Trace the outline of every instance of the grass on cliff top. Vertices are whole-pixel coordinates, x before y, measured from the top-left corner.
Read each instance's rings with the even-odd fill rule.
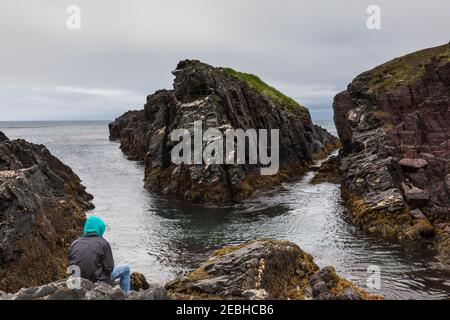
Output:
[[[280,104],[285,106],[293,111],[297,111],[308,112],[308,109],[298,103],[293,99],[285,95],[276,89],[272,87],[263,81],[257,76],[252,74],[240,72],[235,70],[231,68],[222,68],[225,72],[246,82],[249,86]]]
[[[394,59],[379,66],[370,71],[371,79],[368,85],[374,89],[384,90],[393,88],[400,82],[407,85],[413,83],[422,77],[425,73],[425,65],[431,62],[432,57],[435,57],[439,59],[441,65],[450,62],[450,44],[446,44],[441,46],[425,49]]]

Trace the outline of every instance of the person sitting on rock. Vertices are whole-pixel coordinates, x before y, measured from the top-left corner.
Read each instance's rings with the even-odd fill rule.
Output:
[[[96,216],[90,216],[87,220],[84,227],[84,235],[72,243],[69,250],[69,262],[71,266],[77,266],[80,270],[80,276],[93,282],[101,281],[110,283],[120,278],[120,286],[127,294],[130,290],[130,269],[127,265],[123,265],[115,267],[111,247],[109,243],[103,237],[106,227],[103,220]]]

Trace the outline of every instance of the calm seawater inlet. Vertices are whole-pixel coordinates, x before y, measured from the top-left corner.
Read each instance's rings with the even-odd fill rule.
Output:
[[[107,121],[94,122],[0,122],[0,129],[11,139],[21,138],[31,142],[46,145],[51,152],[74,170],[80,177],[88,192],[94,195],[95,213],[105,219],[108,228],[105,237],[112,245],[116,264],[127,263],[136,271],[141,272],[150,280],[162,282],[195,268],[216,249],[224,245],[241,243],[250,240],[262,238],[284,239],[292,241],[313,255],[319,266],[333,265],[340,274],[354,281],[370,292],[382,294],[391,299],[437,299],[450,298],[450,273],[442,269],[437,261],[433,258],[435,253],[425,245],[401,244],[371,236],[352,225],[341,202],[339,185],[327,183],[316,185],[309,184],[315,173],[307,173],[299,182],[286,184],[277,190],[239,206],[226,208],[197,206],[153,195],[143,188],[143,168],[140,163],[128,161],[119,148],[119,144],[108,140]],[[381,272],[381,290],[367,289],[367,268],[372,265],[380,266]],[[335,133],[332,123],[318,123]]]

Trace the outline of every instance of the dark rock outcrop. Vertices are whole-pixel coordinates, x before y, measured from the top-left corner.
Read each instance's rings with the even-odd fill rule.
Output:
[[[131,290],[136,291],[145,290],[149,289],[150,285],[147,281],[144,275],[140,273],[132,273],[130,278],[131,282]]]
[[[336,184],[340,184],[342,182],[342,178],[340,168],[340,156],[331,156],[321,163],[318,170],[316,174],[312,180],[311,183],[315,184],[319,184],[324,182],[328,182]]]
[[[8,140],[7,136],[2,132],[0,132],[0,142],[3,141],[4,141]]]
[[[145,288],[139,287],[138,283],[132,282],[133,289],[127,296],[117,283],[111,285],[101,282],[94,283],[85,279],[77,279],[77,284],[71,279],[66,279],[57,281],[37,287],[25,288],[14,294],[5,293],[0,291],[0,300],[168,300],[168,295],[163,286],[154,283],[148,284],[142,274],[132,274],[132,279],[140,279],[141,283],[145,282]]]
[[[143,110],[127,112],[109,125],[110,139],[120,141],[123,152],[132,160],[145,160],[145,186],[151,191],[167,195],[173,195],[180,199],[195,202],[223,203],[240,201],[247,198],[257,190],[267,188],[303,173],[313,159],[323,157],[339,145],[338,140],[323,129],[313,124],[308,110],[264,83],[257,77],[207,65],[198,61],[188,60],[179,63],[174,73],[175,79],[173,90],[161,90],[147,97],[147,102]],[[176,165],[171,162],[171,151],[176,143],[172,142],[169,135],[176,128],[188,129],[193,136],[193,121],[203,121],[203,131],[209,128],[217,128],[223,133],[228,129],[280,129],[280,172],[276,175],[262,177],[259,173],[262,165],[226,165],[216,164]],[[203,150],[211,141],[203,141]],[[253,82],[245,80],[250,77]]]
[[[216,251],[212,257],[198,269],[183,277],[172,281],[166,284],[166,288],[173,298],[178,299],[250,299],[254,300],[277,299],[349,299],[353,300],[370,299],[379,299],[379,296],[371,296],[351,282],[338,276],[332,266],[321,269],[315,264],[311,256],[303,251],[296,245],[287,241],[259,240],[235,246],[229,246]]]
[[[146,121],[143,109],[139,111],[129,111],[118,118],[112,123],[109,124],[110,140],[114,141],[119,140],[122,151],[127,155],[130,160],[141,160],[145,159],[146,151]]]
[[[66,276],[67,258],[67,248],[74,239],[79,236],[84,220],[83,211],[93,207],[91,203],[92,196],[85,191],[78,176],[68,167],[51,154],[43,145],[35,145],[22,140],[9,140],[0,131],[0,290],[14,292],[23,287],[35,286],[55,280]]]
[[[450,222],[450,188],[448,188],[448,179],[450,172],[450,44],[420,51],[393,60],[360,75],[349,85],[347,90],[337,95],[334,101],[335,122],[343,147],[343,154],[341,158],[342,184],[342,195],[352,210],[356,221],[371,231],[404,239],[428,239],[438,234],[446,237],[445,232],[436,226]]]

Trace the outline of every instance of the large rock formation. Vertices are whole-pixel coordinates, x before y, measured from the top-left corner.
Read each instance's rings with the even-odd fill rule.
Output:
[[[0,131],[0,290],[11,292],[16,291],[23,287],[43,284],[66,276],[67,258],[67,249],[70,244],[80,233],[84,219],[83,212],[92,207],[91,201],[92,197],[81,184],[78,176],[68,167],[51,154],[44,146],[32,144],[22,140],[10,140]]]
[[[342,185],[342,194],[352,211],[356,221],[371,231],[404,239],[416,239],[431,238],[437,235],[445,237],[450,228],[450,56],[450,44],[416,52],[393,60],[360,75],[349,85],[347,90],[337,95],[334,101],[335,123],[344,148],[341,157]]]
[[[338,140],[323,129],[313,124],[308,110],[263,82],[255,76],[237,72],[230,69],[216,68],[197,61],[187,60],[179,63],[173,74],[175,75],[174,89],[158,91],[148,97],[144,110],[127,112],[109,125],[111,140],[120,140],[122,151],[131,159],[145,161],[145,186],[152,191],[168,195],[174,195],[180,199],[195,202],[208,202],[223,203],[239,201],[247,198],[256,190],[270,187],[302,173],[313,159],[322,157],[338,146]],[[193,125],[194,121],[203,121],[203,131],[209,128],[217,128],[224,134],[227,129],[280,129],[280,172],[275,176],[260,176],[261,165],[222,165],[218,164],[176,165],[171,162],[171,151],[175,144],[170,138],[170,133],[175,129],[181,128],[188,129],[193,136]],[[203,141],[203,150],[214,140]]]
[[[371,296],[353,283],[338,276],[332,267],[319,268],[314,262],[311,256],[303,251],[296,245],[287,241],[259,240],[236,246],[229,246],[216,251],[212,257],[198,269],[183,277],[172,281],[166,284],[166,288],[174,299],[250,299],[254,300],[277,299],[344,299],[348,300],[379,299],[379,296]]]

